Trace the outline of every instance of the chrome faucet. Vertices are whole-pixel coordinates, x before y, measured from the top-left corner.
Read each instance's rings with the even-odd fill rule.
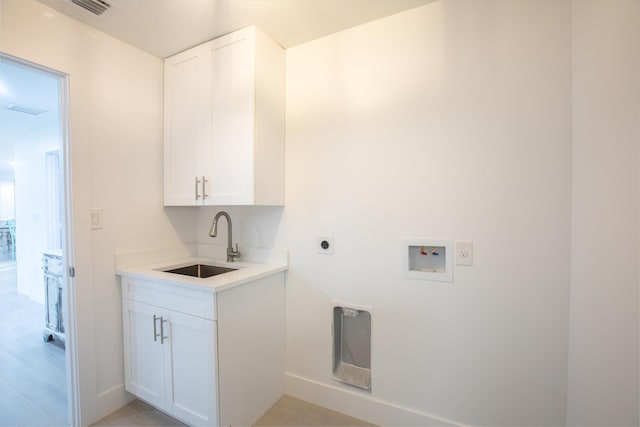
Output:
[[[236,242],[236,250],[233,249],[232,236],[232,221],[230,216],[226,211],[221,211],[215,215],[215,216],[209,233],[210,237],[216,237],[217,233],[217,226],[219,218],[223,216],[227,219],[228,227],[228,237],[227,258],[227,262],[234,262],[234,258],[239,258],[241,254],[240,253],[238,248],[238,244]]]

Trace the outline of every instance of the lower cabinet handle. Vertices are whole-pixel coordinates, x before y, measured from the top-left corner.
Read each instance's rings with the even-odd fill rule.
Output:
[[[154,313],[153,317],[153,321],[154,337],[154,342],[158,341],[157,340],[157,336],[158,337],[162,335],[157,333],[157,328],[156,323],[158,319],[162,319],[160,318],[158,318]],[[162,324],[161,325],[162,327]]]
[[[166,336],[164,336],[164,323],[168,321],[163,319],[163,317],[160,317],[160,332],[161,344],[162,344],[165,342],[163,341],[169,338]]]

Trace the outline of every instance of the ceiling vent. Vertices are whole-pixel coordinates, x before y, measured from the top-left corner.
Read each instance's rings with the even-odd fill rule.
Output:
[[[106,11],[110,6],[107,2],[100,0],[70,0],[75,4],[82,7],[87,10],[97,15],[100,15]]]

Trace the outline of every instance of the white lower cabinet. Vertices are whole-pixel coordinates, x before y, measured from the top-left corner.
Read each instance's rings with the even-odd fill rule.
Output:
[[[215,350],[216,330],[214,321],[165,309],[152,305],[132,300],[124,299],[125,342],[128,346],[126,357],[125,386],[128,391],[179,419],[194,425],[217,425],[216,368],[216,355]]]
[[[281,272],[217,292],[209,287],[188,287],[123,275],[122,284],[125,389],[160,410],[190,425],[205,426],[250,426],[284,394],[285,354],[285,312],[284,273]]]

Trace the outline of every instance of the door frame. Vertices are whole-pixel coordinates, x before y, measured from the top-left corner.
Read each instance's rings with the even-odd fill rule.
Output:
[[[66,285],[62,297],[62,309],[66,320],[65,329],[65,353],[67,385],[67,405],[68,423],[73,426],[81,425],[80,390],[80,383],[78,363],[77,327],[75,281],[73,239],[73,208],[71,166],[71,155],[69,108],[69,74],[5,53],[0,51],[0,60],[9,62],[57,77],[59,84],[60,121],[59,125],[60,135],[60,144],[63,179],[62,185],[64,214],[63,223],[63,240],[64,268],[67,274],[63,276]]]

